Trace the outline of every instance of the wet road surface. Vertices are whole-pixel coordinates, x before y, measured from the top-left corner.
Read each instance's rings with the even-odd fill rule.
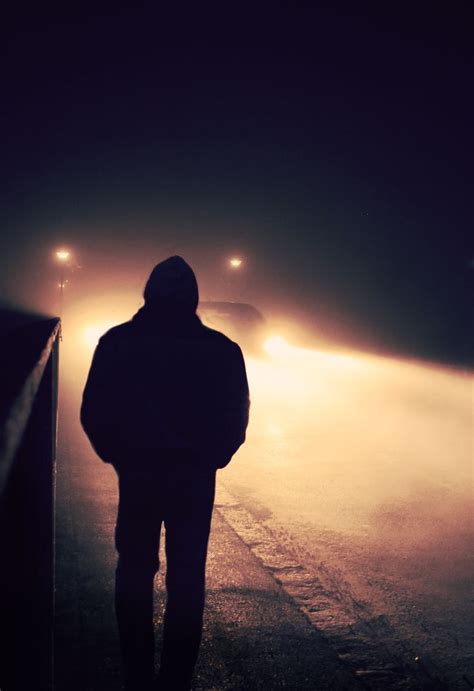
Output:
[[[222,517],[219,507],[222,503],[218,489],[209,549],[207,576],[207,594],[203,640],[195,676],[196,689],[271,689],[292,688],[349,689],[358,688],[357,680],[320,633],[307,619],[289,595]],[[57,480],[55,661],[56,691],[119,691],[122,687],[118,640],[113,605],[115,554],[113,536],[116,516],[117,488],[115,472],[96,457],[78,426],[77,401],[68,401],[63,395]],[[155,622],[158,661],[165,596],[164,591],[165,553],[161,550],[162,567],[155,581]]]
[[[251,582],[245,581],[246,563],[239,577],[228,566],[217,566],[226,550],[211,551],[210,564],[218,601],[203,650],[199,681],[203,688],[282,688],[344,688],[349,673],[349,688],[473,689],[474,657],[472,642],[472,461],[471,377],[465,372],[355,353],[335,353],[291,347],[277,342],[267,358],[247,360],[252,399],[251,420],[247,443],[219,476],[218,521],[226,535],[233,529],[274,586],[279,586],[306,618],[301,637],[269,632],[270,605],[252,625],[236,624],[231,605],[227,612],[225,591],[238,599],[242,612],[252,607]],[[63,658],[59,654],[58,671],[68,679],[61,688],[97,688],[93,686],[71,686],[67,649],[80,629],[87,652],[78,666],[90,681],[99,669],[113,690],[119,682],[116,636],[112,617],[113,539],[115,484],[114,472],[96,460],[77,424],[78,396],[84,382],[86,366],[71,368],[66,353],[63,363],[62,429],[58,487],[59,516],[59,562],[65,589],[60,599],[62,604]],[[336,687],[320,670],[318,682],[310,653],[296,664],[288,659],[298,647],[307,651],[310,630],[324,643],[330,669],[342,675]],[[279,643],[262,654],[270,667],[253,668],[251,649],[261,636]],[[274,654],[287,670],[300,670],[302,677],[292,685]],[[161,575],[157,578],[158,610],[163,608]],[[240,594],[232,590],[232,578],[242,578]],[[250,647],[240,635],[240,629],[252,631]],[[68,603],[83,598],[84,604],[70,613]],[[100,617],[88,614],[90,602],[96,601]],[[94,645],[94,636],[106,642],[102,650]],[[232,653],[244,647],[250,654]]]
[[[252,400],[252,420],[247,442],[221,477],[229,495],[228,520],[245,525],[245,514],[260,522],[281,550],[281,579],[320,629],[339,638],[351,627],[360,630],[360,639],[370,646],[384,644],[394,656],[418,667],[433,683],[444,682],[448,688],[470,689],[474,676],[473,617],[472,408],[472,378],[467,373],[419,363],[409,363],[381,357],[306,350],[278,343],[268,359],[248,361]],[[317,587],[312,594],[310,582],[325,581],[339,603],[322,602]],[[284,567],[289,556],[294,571]],[[354,658],[355,665],[368,663]],[[273,568],[280,568],[272,556]]]

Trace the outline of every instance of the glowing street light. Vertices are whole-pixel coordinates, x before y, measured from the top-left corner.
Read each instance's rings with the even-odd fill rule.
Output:
[[[229,260],[229,263],[232,269],[239,269],[242,264],[242,259],[241,259],[237,257],[234,257]]]
[[[65,262],[66,261],[70,258],[71,254],[69,250],[62,249],[55,252],[55,255],[57,259],[61,262]]]

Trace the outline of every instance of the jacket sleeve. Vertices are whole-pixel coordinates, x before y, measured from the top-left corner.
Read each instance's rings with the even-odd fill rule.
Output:
[[[248,424],[250,403],[248,382],[244,360],[240,347],[235,344],[229,364],[226,380],[226,386],[224,406],[224,415],[223,436],[224,454],[217,467],[223,468],[228,464],[233,456],[246,439],[246,431]]]
[[[113,349],[103,336],[96,347],[83,394],[80,417],[83,428],[97,454],[106,462],[113,462],[114,450],[118,447],[117,434],[117,427],[115,414],[116,400],[115,391],[117,379],[117,372],[114,363],[114,356]]]

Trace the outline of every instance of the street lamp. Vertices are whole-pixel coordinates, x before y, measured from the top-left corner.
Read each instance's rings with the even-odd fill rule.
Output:
[[[57,250],[55,254],[57,258],[60,262],[66,262],[70,257],[70,251],[66,250]]]
[[[229,260],[230,267],[233,269],[239,269],[242,264],[242,259],[241,259],[237,257],[234,257]]]
[[[59,284],[60,298],[60,303],[59,316],[62,316],[63,301],[64,293],[64,288],[68,281],[64,277],[64,268],[71,257],[71,252],[66,249],[60,249],[55,252],[55,256],[60,266],[60,280]]]

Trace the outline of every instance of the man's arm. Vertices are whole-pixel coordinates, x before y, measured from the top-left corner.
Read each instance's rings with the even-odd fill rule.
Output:
[[[106,462],[111,462],[110,455],[110,449],[117,446],[117,427],[114,423],[114,391],[116,383],[117,372],[113,365],[114,352],[103,336],[96,347],[83,394],[80,416],[81,423],[92,445],[99,456]]]
[[[221,468],[228,464],[231,458],[245,441],[247,428],[249,420],[249,411],[250,405],[249,390],[244,359],[240,347],[235,343],[226,378],[226,386],[224,406],[225,412],[225,420],[223,433],[225,448],[225,457],[219,465]]]

